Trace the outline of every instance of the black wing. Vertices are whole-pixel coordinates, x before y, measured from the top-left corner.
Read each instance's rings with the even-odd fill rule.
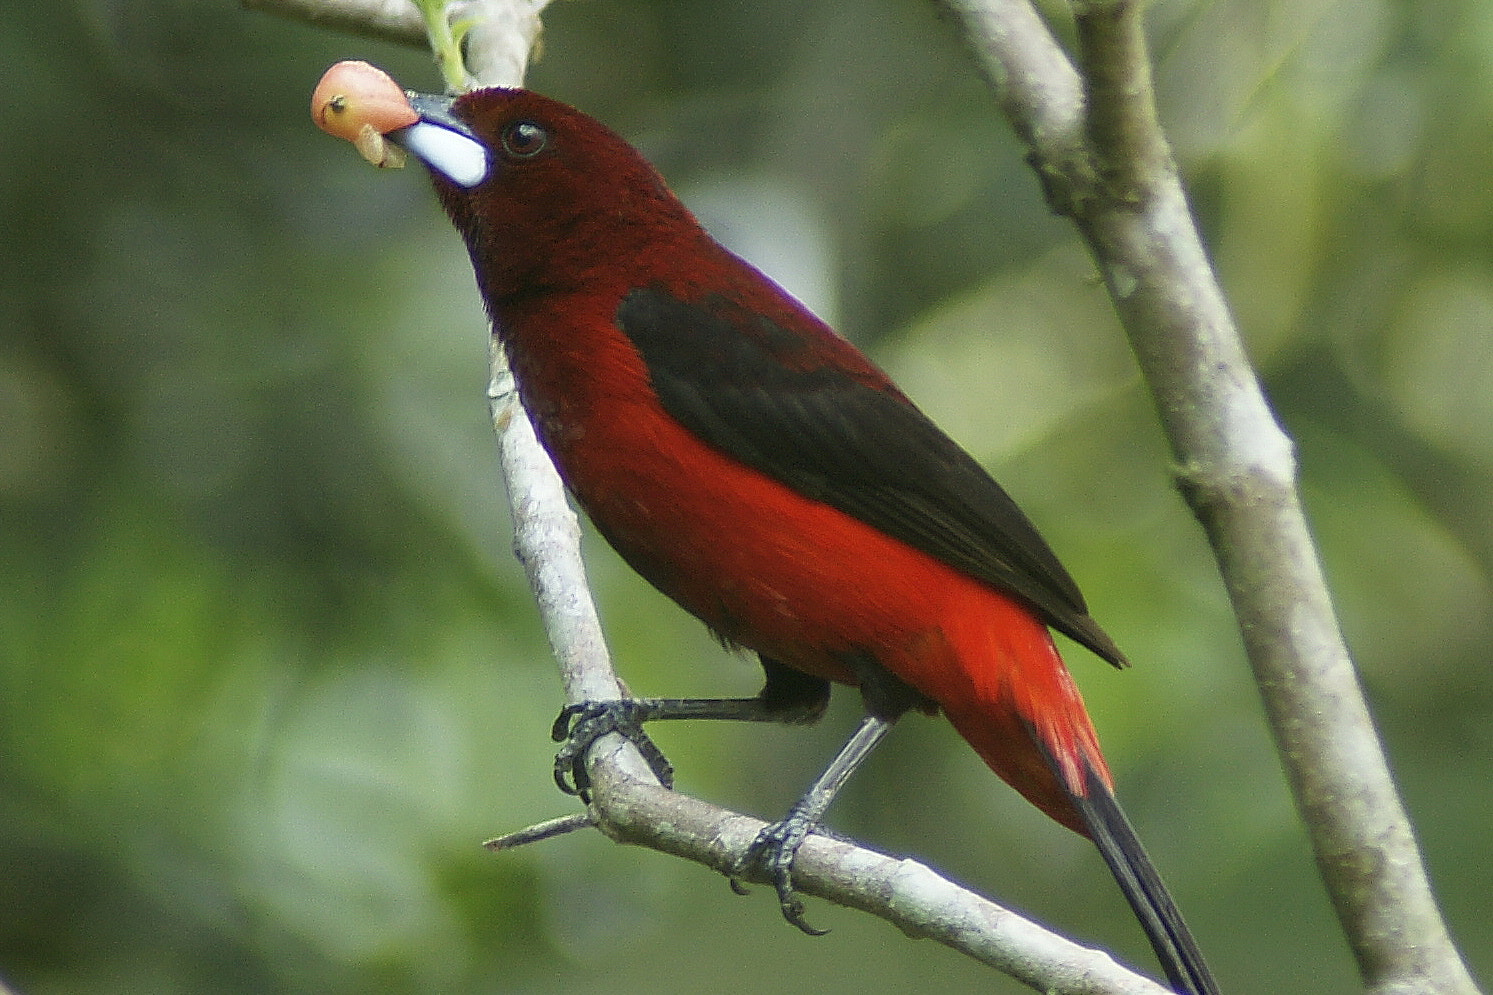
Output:
[[[642,355],[663,408],[697,436],[741,462],[811,498],[833,506],[1034,607],[1046,622],[1117,666],[1125,666],[1123,654],[1090,617],[1078,587],[1028,518],[982,467],[894,388],[874,386],[881,374],[858,376],[829,359],[829,347],[717,297],[698,303],[681,300],[657,286],[630,291],[618,309],[616,321]]]

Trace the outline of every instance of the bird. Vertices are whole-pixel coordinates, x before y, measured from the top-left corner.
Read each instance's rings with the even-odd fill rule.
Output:
[[[487,88],[452,97],[410,93],[330,72],[312,102],[319,124],[344,137],[381,137],[423,161],[446,212],[463,238],[493,327],[506,350],[524,408],[576,503],[625,562],[727,644],[757,653],[766,679],[758,696],[742,699],[643,698],[569,705],[556,723],[558,782],[570,791],[586,792],[585,749],[605,732],[621,731],[640,743],[665,781],[670,768],[640,729],[643,723],[673,717],[809,722],[823,714],[834,684],[859,688],[866,714],[846,745],[788,813],[756,838],[738,872],[759,867],[774,883],[784,916],[813,934],[792,884],[792,858],[821,821],[839,786],[907,711],[942,714],[995,773],[1051,818],[1094,842],[1140,922],[1173,989],[1185,995],[1214,995],[1218,987],[1183,917],[1120,807],[1095,729],[1051,633],[1062,633],[1117,668],[1129,662],[1094,619],[1077,585],[1032,522],[978,462],[936,426],[880,368],[764,274],[717,243],[628,141],[578,109],[525,89]]]

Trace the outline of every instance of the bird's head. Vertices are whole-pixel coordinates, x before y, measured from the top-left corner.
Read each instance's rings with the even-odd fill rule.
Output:
[[[646,277],[649,259],[667,259],[671,248],[697,249],[704,232],[643,156],[608,127],[566,104],[523,89],[488,88],[453,97],[406,92],[380,70],[362,62],[346,62],[329,69],[312,97],[312,115],[322,129],[354,142],[364,156],[379,165],[402,165],[401,149],[420,160],[432,174],[441,201],[467,243],[481,287],[490,304],[524,294],[596,285],[596,280]]]
[[[632,146],[601,123],[563,103],[526,90],[494,88],[474,91],[458,98],[410,94],[410,104],[420,119],[386,137],[423,162],[433,175],[441,201],[467,242],[493,300],[521,288],[559,289],[558,282],[595,279],[588,271],[599,260],[613,260],[659,248],[659,239],[698,238],[698,226],[652,166]],[[609,241],[611,251],[596,252],[598,240]]]

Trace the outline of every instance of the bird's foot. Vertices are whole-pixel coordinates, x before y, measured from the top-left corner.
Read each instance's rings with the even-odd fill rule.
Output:
[[[661,784],[667,788],[673,787],[673,766],[643,729],[643,723],[654,716],[656,709],[651,701],[635,699],[617,699],[566,705],[552,726],[552,739],[562,745],[555,758],[554,775],[557,786],[565,793],[579,796],[584,801],[589,802],[590,777],[585,767],[585,755],[596,740],[614,732],[633,743]]]
[[[803,902],[798,897],[792,882],[792,870],[798,851],[806,840],[816,829],[815,821],[795,807],[784,819],[762,829],[728,878],[731,887],[739,896],[749,893],[740,878],[751,870],[760,870],[770,879],[776,891],[783,916],[791,924],[810,936],[822,936],[829,931],[814,927],[805,919]]]

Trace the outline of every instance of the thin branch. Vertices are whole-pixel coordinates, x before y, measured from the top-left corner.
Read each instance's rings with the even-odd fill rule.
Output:
[[[1131,203],[1159,181],[1177,179],[1170,150],[1158,123],[1141,6],[1133,3],[1079,2],[1074,4],[1081,63],[1080,77],[1084,87],[1085,129],[1102,176],[1114,202]]]
[[[517,0],[499,5],[478,0],[458,0],[447,6],[448,21],[470,20],[476,23],[466,45],[467,67],[473,79],[487,81],[484,85],[518,85],[522,81],[530,52],[535,49],[541,25],[538,15],[550,0]],[[240,0],[247,8],[345,33],[424,49],[430,44],[424,18],[412,0]],[[496,43],[488,44],[486,36],[496,37]]]
[[[339,32],[422,48],[428,44],[424,22],[418,9],[408,0],[260,0],[240,0],[245,7]]]
[[[960,18],[1016,131],[1026,139],[1054,206],[1073,217],[1094,254],[1151,390],[1178,464],[1177,483],[1207,532],[1235,609],[1269,719],[1322,874],[1370,992],[1474,993],[1477,989],[1447,934],[1340,631],[1298,499],[1292,445],[1271,414],[1195,229],[1167,143],[1157,123],[1140,4],[1121,1],[1075,3],[1082,75],[1056,74],[1038,81],[1022,68],[1063,58],[1049,35],[1045,56],[1022,3],[943,0]],[[1089,163],[1075,162],[1074,125],[1089,141]],[[1085,88],[1075,106],[1074,80]],[[1002,21],[1009,30],[991,30],[990,21]]]
[[[1042,150],[1029,158],[1053,200],[1055,188],[1081,187],[1092,183],[1091,164],[1083,129],[1083,93],[1076,69],[1056,43],[1029,0],[937,0],[938,4],[951,12],[960,26],[970,50],[993,89],[999,105],[1018,137],[1034,150]]]
[[[596,823],[589,813],[582,812],[557,817],[486,841],[482,846],[491,851],[507,850],[548,840],[580,830],[594,828]]]
[[[794,883],[801,891],[884,918],[910,936],[933,939],[1001,971],[1039,991],[1067,995],[1169,995],[1166,988],[1117,964],[1106,952],[1081,947],[1004,908],[958,886],[916,861],[889,857],[840,840],[814,835],[805,843],[794,863]],[[625,780],[598,764],[597,805],[605,814],[605,831],[619,841],[639,844],[729,872],[765,824],[673,791]]]

